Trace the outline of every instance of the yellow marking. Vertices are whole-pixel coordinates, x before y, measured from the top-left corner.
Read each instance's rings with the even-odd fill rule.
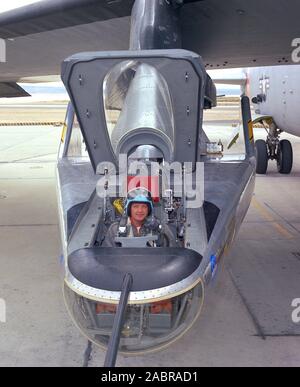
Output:
[[[273,118],[271,117],[267,119],[266,118],[266,122],[268,126],[272,125],[273,121]]]
[[[250,120],[248,123],[249,135],[249,139],[251,143],[254,139],[253,128],[253,122]]]
[[[227,149],[229,149],[234,145],[235,145],[237,141],[239,138],[239,133],[236,134],[236,135],[232,140],[228,146]]]
[[[67,130],[67,126],[65,122],[62,130],[61,141],[63,143],[64,143]]]
[[[283,226],[279,224],[268,210],[260,204],[256,198],[254,197],[252,201],[252,203],[258,212],[268,221],[272,223],[272,225],[276,230],[278,232],[287,239],[294,239],[294,236]]]
[[[57,122],[59,121],[51,122],[44,122],[46,121],[41,122],[35,121],[37,122],[2,122],[1,121],[0,126],[60,126],[64,124],[63,122]]]
[[[259,124],[260,124],[264,121],[268,124],[272,124],[273,120],[274,119],[270,116],[260,116],[258,117],[252,121],[254,125]]]
[[[119,214],[122,215],[124,211],[124,206],[123,199],[116,199],[113,203],[114,208],[118,211]]]

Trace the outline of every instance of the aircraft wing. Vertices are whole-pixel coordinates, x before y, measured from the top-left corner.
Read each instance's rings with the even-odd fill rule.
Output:
[[[60,74],[60,64],[67,57],[77,52],[84,51],[115,50],[126,50],[129,46],[130,14],[134,0],[45,0],[21,8],[0,14],[0,37],[6,41],[6,63],[0,63],[0,82],[10,82],[11,88],[14,82],[25,81],[29,78],[49,76]],[[291,63],[292,41],[300,35],[299,26],[300,4],[299,0],[225,0],[184,0],[185,3],[181,10],[183,48],[197,52],[201,55],[207,68],[220,68],[243,67]]]

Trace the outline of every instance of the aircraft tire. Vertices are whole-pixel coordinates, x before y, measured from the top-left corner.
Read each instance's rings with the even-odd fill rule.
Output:
[[[293,166],[293,150],[290,141],[286,140],[281,140],[279,144],[278,155],[277,162],[278,172],[282,174],[290,174],[291,171]]]
[[[268,167],[268,153],[266,141],[262,140],[258,140],[255,142],[256,148],[256,152],[257,162],[256,173],[259,174],[266,174]]]

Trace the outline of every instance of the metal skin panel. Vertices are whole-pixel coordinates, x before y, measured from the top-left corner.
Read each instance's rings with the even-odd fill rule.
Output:
[[[170,6],[169,2],[165,1],[147,0],[139,0],[134,3],[131,15],[131,19],[130,48],[132,50],[168,49],[180,48],[182,47],[181,36],[181,30],[179,26],[179,7],[174,6]]]
[[[24,97],[30,96],[31,95],[27,92],[21,87],[16,83],[12,82],[0,82],[0,93],[1,97],[5,98],[9,98]]]
[[[135,0],[78,0],[44,0],[41,2],[35,3],[2,13],[0,16],[0,36],[3,38],[11,38],[46,31],[99,21],[103,21],[130,16]],[[141,2],[154,3],[150,7],[156,8],[157,0],[138,0]],[[201,0],[182,0],[186,4]],[[166,1],[160,2],[163,6],[168,4]],[[162,23],[167,19],[163,18]],[[176,7],[176,0],[174,2]]]
[[[87,201],[90,197],[95,188],[98,178],[94,173],[90,163],[80,163],[75,160],[74,162],[66,159],[60,159],[58,163],[57,177],[60,181],[61,187],[61,192],[63,203],[63,208],[64,216],[66,216],[68,210],[77,204]]]
[[[287,63],[292,64],[291,56],[292,52],[291,41],[299,36],[299,24],[300,4],[299,0],[262,0],[208,0],[189,4],[183,7],[181,15],[182,27],[183,47],[198,53],[202,56],[207,68],[226,68],[276,65]]]
[[[80,51],[115,50],[123,50],[129,47],[132,0],[115,1],[77,0],[48,0],[24,7],[0,15],[0,38],[5,39],[7,63],[0,63],[0,81],[5,82],[37,81],[42,82],[44,76],[48,76],[48,80],[57,81],[57,77],[60,72],[60,63],[68,56]],[[292,41],[299,36],[299,24],[300,4],[299,0],[289,0],[287,7],[286,0],[238,0],[207,0],[193,2],[187,1],[179,11],[181,28],[182,46],[201,55],[207,69],[276,65],[293,63],[291,57],[293,49],[291,45]],[[290,127],[290,123],[280,122],[280,126]],[[4,97],[7,93],[0,90],[0,97]]]
[[[271,116],[274,120],[276,124],[280,129],[300,137],[299,113],[300,99],[300,90],[299,86],[300,78],[300,67],[298,64],[293,66],[289,66],[267,67],[248,70],[250,81],[250,89],[251,97],[254,97],[258,95],[264,95],[264,100],[256,106],[258,114]]]
[[[21,10],[4,13],[0,19],[0,38],[15,38],[15,42],[9,42],[10,65],[1,64],[1,79],[14,80],[27,76],[59,74],[59,64],[67,55],[84,50],[110,49],[118,50],[129,46],[130,16],[133,0],[112,1],[71,0],[49,0],[43,2],[48,9],[42,15],[40,2],[26,7]],[[209,68],[260,66],[291,63],[291,41],[299,36],[299,24],[300,4],[298,0],[282,0],[208,0],[191,2],[186,1],[180,12],[183,47],[200,54]],[[52,8],[55,3],[61,5],[54,13]],[[79,7],[73,7],[76,1]]]
[[[18,36],[22,36],[62,28],[74,26],[81,24],[91,23],[97,21],[102,21],[129,16],[135,0],[123,0],[119,1],[103,0],[51,0],[45,1],[35,3],[6,12],[0,15],[0,34],[2,38],[12,38]]]
[[[169,286],[161,288],[146,291],[130,292],[129,304],[146,304],[150,302],[165,300],[185,293],[193,288],[202,281],[197,271],[192,274],[192,275],[181,281]],[[93,288],[84,284],[79,281],[67,270],[66,272],[65,281],[68,287],[74,291],[75,293],[91,300],[114,304],[118,304],[120,297],[120,292],[114,292]]]
[[[158,68],[161,75],[167,82],[172,99],[175,127],[174,160],[184,162],[196,162],[200,157],[198,150],[199,134],[201,129],[206,75],[201,59],[195,54],[184,50],[171,50],[165,51],[147,50],[147,51],[95,53],[87,53],[75,55],[64,62],[62,69],[62,79],[68,91],[85,139],[94,169],[100,162],[111,162],[117,164],[108,135],[105,118],[103,95],[103,83],[106,76],[113,67],[125,60],[134,59]]]
[[[205,165],[205,197],[208,198],[221,210],[203,258],[202,267],[205,284],[208,284],[212,280],[211,259],[213,253],[216,258],[216,262],[218,265],[224,254],[228,252],[250,205],[254,189],[256,160],[253,156],[251,159],[247,159],[243,162],[235,162],[221,163],[216,167],[213,162]]]

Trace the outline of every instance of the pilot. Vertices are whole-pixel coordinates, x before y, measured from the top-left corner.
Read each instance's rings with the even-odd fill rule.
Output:
[[[111,247],[121,246],[115,242],[115,237],[120,236],[135,237],[146,236],[150,234],[155,235],[160,235],[160,224],[153,214],[153,208],[154,210],[151,194],[146,188],[136,188],[128,192],[125,208],[124,215],[121,219],[121,221],[113,223],[109,228],[102,246]],[[158,244],[165,246],[170,244],[166,241],[166,236],[162,235]]]

